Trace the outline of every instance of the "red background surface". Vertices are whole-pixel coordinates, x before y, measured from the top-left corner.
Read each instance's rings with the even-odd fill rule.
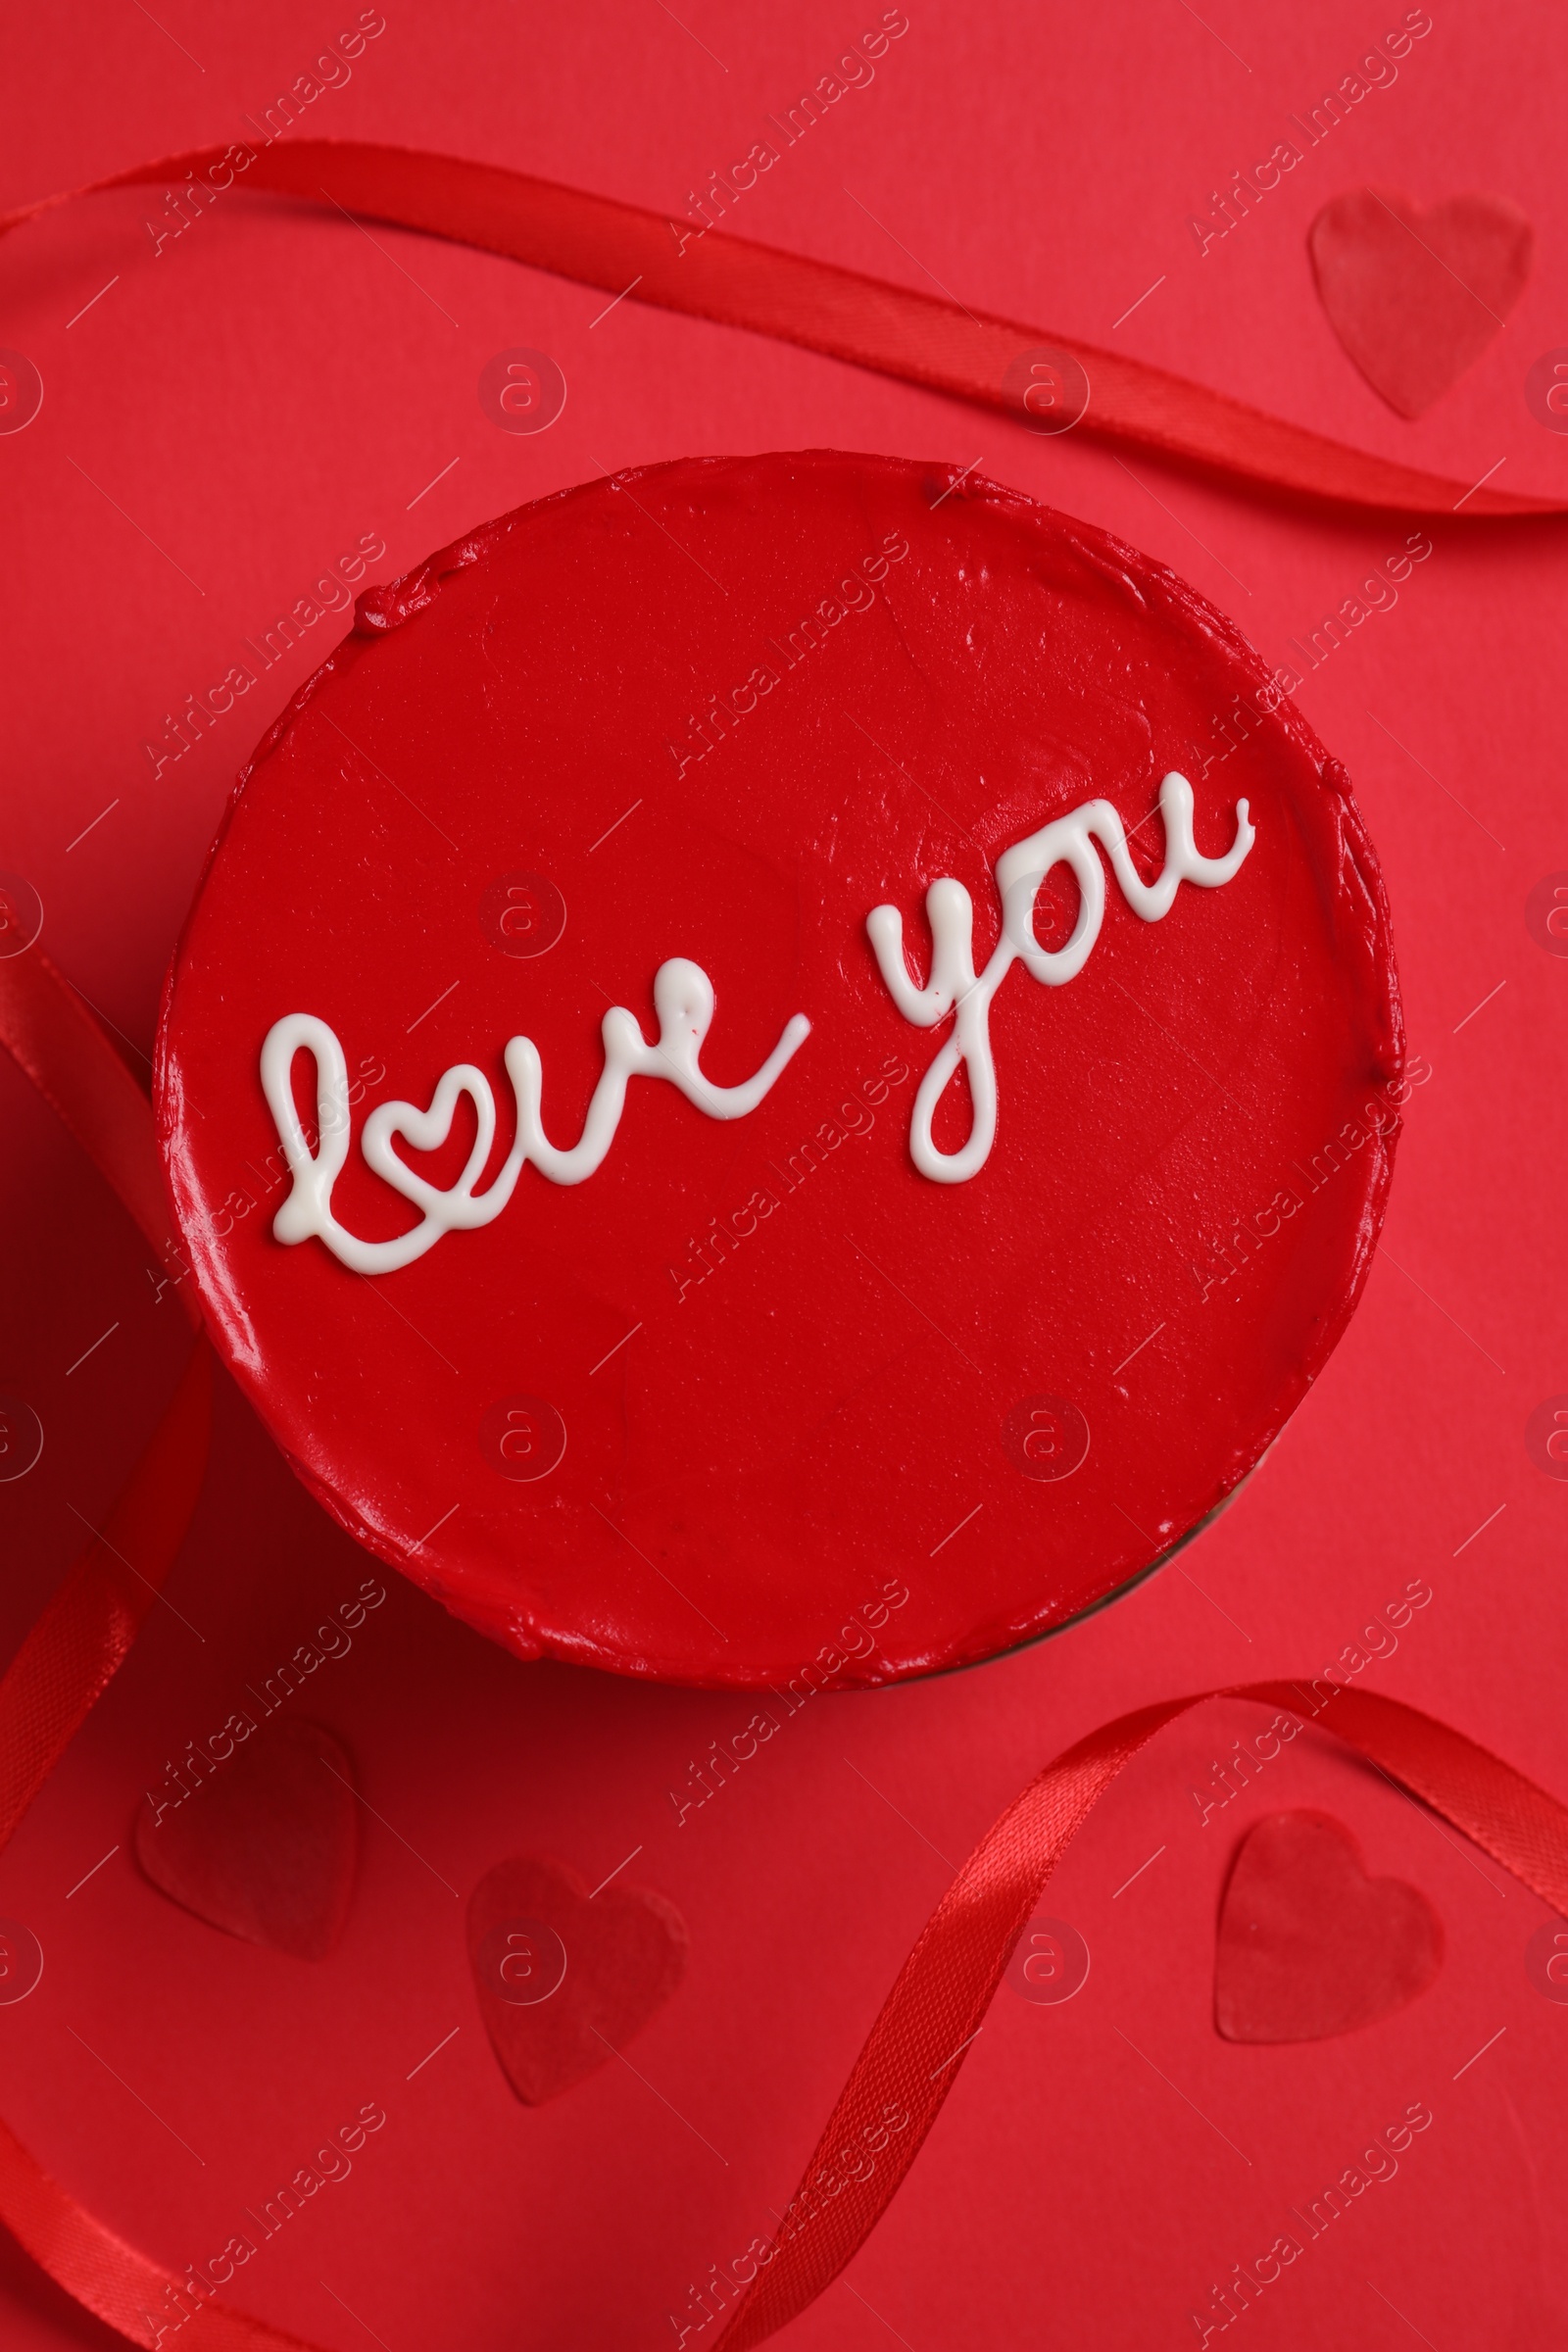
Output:
[[[1039,1761],[1110,1713],[1175,1688],[1322,1666],[1414,1575],[1435,1596],[1364,1681],[1433,1708],[1563,1792],[1562,1494],[1525,1452],[1529,1413],[1568,1385],[1559,1200],[1563,968],[1526,931],[1529,890],[1568,861],[1557,717],[1561,529],[1453,523],[1399,598],[1304,681],[1301,706],[1354,778],[1390,885],[1412,1045],[1434,1067],[1410,1106],[1384,1251],[1348,1341],[1258,1477],[1184,1560],[1062,1641],[951,1681],[817,1702],[679,1830],[665,1791],[735,1722],[736,1702],[515,1664],[401,1584],[310,1692],[397,1838],[368,1818],[355,1912],[335,1958],[316,1968],[224,1940],[151,1892],[125,1858],[136,1797],[367,1573],[227,1391],[206,1495],[169,1596],[6,1855],[0,1906],[40,1937],[44,1982],[0,2019],[8,2121],[111,2225],[176,2267],[203,2257],[366,2099],[385,2104],[386,2130],[244,2275],[241,2300],[326,2345],[666,2345],[688,2286],[769,2226],[896,1966],[966,1845]],[[7,777],[3,860],[42,893],[50,953],[143,1054],[172,938],[246,740],[219,732],[153,785],[140,744],[341,550],[375,529],[399,571],[471,521],[610,467],[699,451],[835,445],[954,457],[1120,532],[1194,578],[1273,661],[1355,587],[1403,528],[1291,515],[1074,439],[1060,443],[765,342],[637,309],[473,254],[231,194],[155,261],[137,191],[50,217],[0,253],[5,335],[45,376],[43,413],[1,449]],[[1558,2340],[1568,2298],[1562,2009],[1532,1989],[1522,1959],[1543,1908],[1375,1781],[1306,1739],[1203,1829],[1187,1792],[1245,1727],[1216,1711],[1167,1737],[1099,1812],[1048,1898],[1092,1946],[1090,1983],[1065,2008],[1028,2007],[1004,1988],[919,2166],[860,2261],[794,2331],[808,2345],[1196,2342],[1187,2312],[1415,2098],[1435,2125],[1247,2317],[1253,2346],[1532,2345]],[[1557,54],[1539,11],[1453,12],[1238,230],[1200,259],[1185,217],[1349,68],[1384,22],[1333,5],[1306,22],[1216,4],[1205,11],[912,9],[910,33],[742,203],[738,229],[1145,355],[1369,448],[1514,487],[1568,488],[1568,452],[1525,408],[1529,365],[1568,338]],[[399,12],[308,126],[469,153],[669,208],[754,141],[875,15],[801,6],[769,22],[697,1],[665,9]],[[7,1292],[3,1378],[44,1420],[44,1460],[1,1496],[7,1645],[19,1637],[145,1442],[184,1344],[136,1236],[23,1079],[0,1068]],[[1209,2017],[1214,1909],[1238,1827],[1279,1803],[1331,1810],[1441,1912],[1448,1952],[1434,1989],[1381,2028],[1298,2050],[1224,2045]],[[266,24],[171,0],[157,13],[63,8],[12,23],[0,201],[12,205],[174,148],[234,136],[353,15],[276,8]],[[693,1934],[687,1983],[629,2054],[546,2109],[520,2109],[490,2059],[466,1971],[459,1896],[506,1851],[556,1852],[594,1882],[642,1845],[627,1873],[678,1904]],[[1537,273],[1504,333],[1426,421],[1406,427],[1354,375],[1315,303],[1303,237],[1320,203],[1366,178],[1432,200],[1467,187],[1509,194],[1538,223]],[[484,361],[516,343],[553,353],[572,395],[548,434],[500,434],[473,394]],[[5,2255],[6,2342],[32,2348],[111,2340]],[[268,675],[280,705],[325,645]]]

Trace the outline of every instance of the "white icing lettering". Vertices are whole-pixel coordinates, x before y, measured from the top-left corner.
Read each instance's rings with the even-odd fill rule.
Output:
[[[1078,976],[1101,931],[1105,902],[1104,872],[1092,841],[1102,844],[1121,891],[1134,911],[1149,923],[1165,917],[1184,879],[1210,889],[1232,880],[1255,840],[1246,799],[1237,802],[1234,845],[1222,858],[1205,858],[1194,846],[1192,786],[1175,770],[1162,781],[1158,800],[1166,838],[1165,863],[1156,881],[1145,884],[1132,862],[1118,811],[1104,799],[1088,802],[1013,845],[998,859],[995,870],[1003,916],[1001,936],[982,975],[973,970],[973,906],[965,886],[950,875],[932,882],[925,897],[934,949],[928,984],[915,986],[905,961],[903,914],[892,905],[877,906],[865,923],[884,982],[899,1010],[914,1026],[931,1028],[954,1013],[956,1027],[929,1066],[911,1108],[910,1154],[921,1175],[940,1183],[967,1182],[985,1164],[996,1136],[998,1098],[989,1023],[991,1002],[1015,959],[1044,985],[1057,987]],[[1039,890],[1058,862],[1072,869],[1081,899],[1072,935],[1057,951],[1040,946],[1033,919]],[[966,1072],[972,1106],[970,1135],[961,1149],[949,1153],[936,1147],[932,1131],[937,1103],[961,1062]]]
[[[459,1063],[442,1074],[427,1110],[401,1100],[380,1104],[366,1120],[361,1148],[368,1167],[420,1211],[420,1222],[394,1240],[368,1241],[345,1229],[332,1214],[331,1195],[350,1149],[349,1084],[345,1057],[336,1034],[326,1022],[309,1013],[293,1013],[274,1022],[263,1046],[260,1074],[293,1182],[271,1227],[277,1240],[291,1246],[317,1236],[348,1267],[367,1276],[400,1269],[419,1257],[449,1231],[484,1226],[506,1207],[525,1161],[558,1186],[580,1184],[602,1165],[617,1129],[630,1076],[666,1079],[706,1115],[723,1121],[746,1116],[759,1106],[810,1030],[805,1015],[793,1015],[761,1068],[740,1086],[720,1087],[703,1073],[699,1057],[715,1010],[713,985],[701,966],[683,957],[662,963],[653,983],[661,1035],[651,1046],[630,1010],[614,1005],[602,1018],[605,1064],[591,1100],[580,1140],[567,1150],[552,1145],[542,1126],[542,1064],[536,1045],[524,1035],[510,1039],[503,1057],[515,1099],[516,1126],[511,1152],[487,1189],[474,1190],[495,1139],[496,1111],[490,1084],[476,1065]],[[464,1170],[449,1188],[434,1187],[410,1167],[393,1146],[398,1137],[420,1152],[439,1149],[449,1137],[459,1098],[466,1093],[474,1107],[477,1132]],[[293,1094],[293,1060],[304,1050],[316,1062],[318,1145],[313,1150],[302,1125]]]

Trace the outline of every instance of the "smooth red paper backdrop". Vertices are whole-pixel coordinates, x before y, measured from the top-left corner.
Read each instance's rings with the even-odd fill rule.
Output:
[[[1434,1597],[1363,1679],[1445,1715],[1563,1792],[1563,1494],[1525,1450],[1530,1412],[1568,1386],[1559,1193],[1564,968],[1526,929],[1531,888],[1568,863],[1560,760],[1561,528],[1450,524],[1398,595],[1303,681],[1301,707],[1351,773],[1388,874],[1411,1037],[1433,1073],[1411,1101],[1384,1250],[1348,1340],[1247,1493],[1177,1565],[1065,1639],[962,1677],[812,1706],[679,1828],[666,1790],[745,1719],[733,1701],[516,1665],[399,1583],[307,1699],[352,1753],[369,1804],[355,1911],[335,1958],[313,1967],[223,1939],[147,1888],[126,1857],[137,1798],[368,1573],[226,1393],[205,1499],[168,1598],[7,1855],[0,1906],[45,1947],[38,1991],[0,2013],[8,2121],[106,2221],[175,2267],[204,2259],[366,2099],[386,2106],[386,2129],[242,2275],[240,2300],[326,2346],[670,2345],[690,2288],[767,2229],[906,1948],[968,1843],[1037,1763],[1108,1714],[1177,1688],[1322,1666],[1415,1576]],[[328,621],[197,750],[154,779],[140,745],[365,531],[386,539],[388,575],[491,513],[615,466],[702,451],[828,445],[952,457],[1125,535],[1189,575],[1276,662],[1403,541],[1403,527],[1290,514],[1074,438],[1058,442],[766,342],[643,311],[482,256],[232,193],[155,259],[139,191],[54,214],[0,249],[4,333],[44,375],[40,416],[0,445],[7,770],[0,861],[41,892],[48,950],[143,1055],[169,951],[236,766],[328,643]],[[1559,2199],[1566,2009],[1533,1990],[1523,1958],[1542,1907],[1323,1742],[1304,1739],[1203,1827],[1188,1793],[1249,1725],[1218,1709],[1167,1737],[1104,1804],[1048,1897],[1094,1953],[1085,1990],[1059,2010],[1002,1993],[938,2129],[882,2230],[794,2335],[811,2346],[1196,2342],[1188,2315],[1415,2098],[1435,2125],[1247,2316],[1254,2346],[1543,2345],[1561,2335],[1568,2279]],[[1474,479],[1563,489],[1568,450],[1525,406],[1529,366],[1568,339],[1558,57],[1539,11],[1433,12],[1434,30],[1234,233],[1200,257],[1185,220],[1341,77],[1400,12],[981,11],[934,6],[736,208],[736,229],[1143,355],[1361,445]],[[756,140],[881,12],[803,5],[770,18],[709,6],[399,13],[305,125],[485,157],[671,210]],[[0,1492],[13,1645],[150,1433],[184,1342],[132,1230],[17,1072],[0,1068],[6,1302],[1,1387],[33,1402],[47,1433],[38,1470]],[[12,206],[177,147],[236,136],[357,13],[172,6],[13,13],[1,202]],[[1331,1811],[1444,1919],[1444,1972],[1414,2007],[1351,2039],[1281,2050],[1222,2044],[1210,2020],[1214,1915],[1239,1829],[1287,1803]],[[693,1936],[686,1984],[619,2063],[540,2111],[519,2108],[491,2059],[466,1969],[461,1897],[506,1852],[556,1854],[593,1885],[640,1845],[625,1873],[677,1904]],[[1395,419],[1350,368],[1315,302],[1304,233],[1321,203],[1365,179],[1431,201],[1468,187],[1509,195],[1537,223],[1536,276],[1491,351],[1421,424]],[[548,433],[503,434],[475,396],[484,363],[516,344],[553,354],[570,396]],[[4,2253],[5,2339],[26,2349],[112,2340]]]

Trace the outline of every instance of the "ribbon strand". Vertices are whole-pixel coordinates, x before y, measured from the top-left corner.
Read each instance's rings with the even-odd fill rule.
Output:
[[[110,1513],[29,1630],[0,1683],[0,1849],[4,1846],[67,1744],[118,1670],[158,1593],[187,1531],[200,1491],[209,1444],[213,1364],[210,1347],[199,1335],[170,1405],[151,1443]]]
[[[150,1102],[86,1004],[35,945],[0,958],[0,1040],[112,1187],[163,1265],[184,1267],[168,1202]],[[175,1289],[183,1309],[198,1328],[202,1319],[191,1289],[181,1279]]]
[[[1091,398],[1077,429],[1269,494],[1350,509],[1473,518],[1563,514],[1568,500],[1470,485],[1362,452],[1122,353],[988,315],[831,264],[667,219],[666,215],[504,168],[399,147],[348,141],[289,140],[268,145],[200,148],[137,167],[0,217],[0,236],[76,197],[138,185],[172,185],[188,196],[233,186],[302,199],[493,252],[602,291],[766,336],[1023,419],[1022,397],[1004,387],[1010,367],[1045,348],[1086,370]]]

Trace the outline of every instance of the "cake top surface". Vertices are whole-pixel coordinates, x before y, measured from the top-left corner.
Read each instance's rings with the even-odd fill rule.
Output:
[[[361,603],[355,632],[299,694],[240,782],[170,978],[158,1054],[159,1120],[183,1238],[220,1348],[306,1482],[357,1537],[516,1651],[704,1684],[873,1682],[975,1660],[1054,1628],[1117,1592],[1202,1524],[1271,1443],[1345,1328],[1376,1239],[1401,1100],[1399,1021],[1382,885],[1345,776],[1233,628],[1177,577],[1101,533],[946,466],[818,453],[679,463],[592,484],[504,516]]]

